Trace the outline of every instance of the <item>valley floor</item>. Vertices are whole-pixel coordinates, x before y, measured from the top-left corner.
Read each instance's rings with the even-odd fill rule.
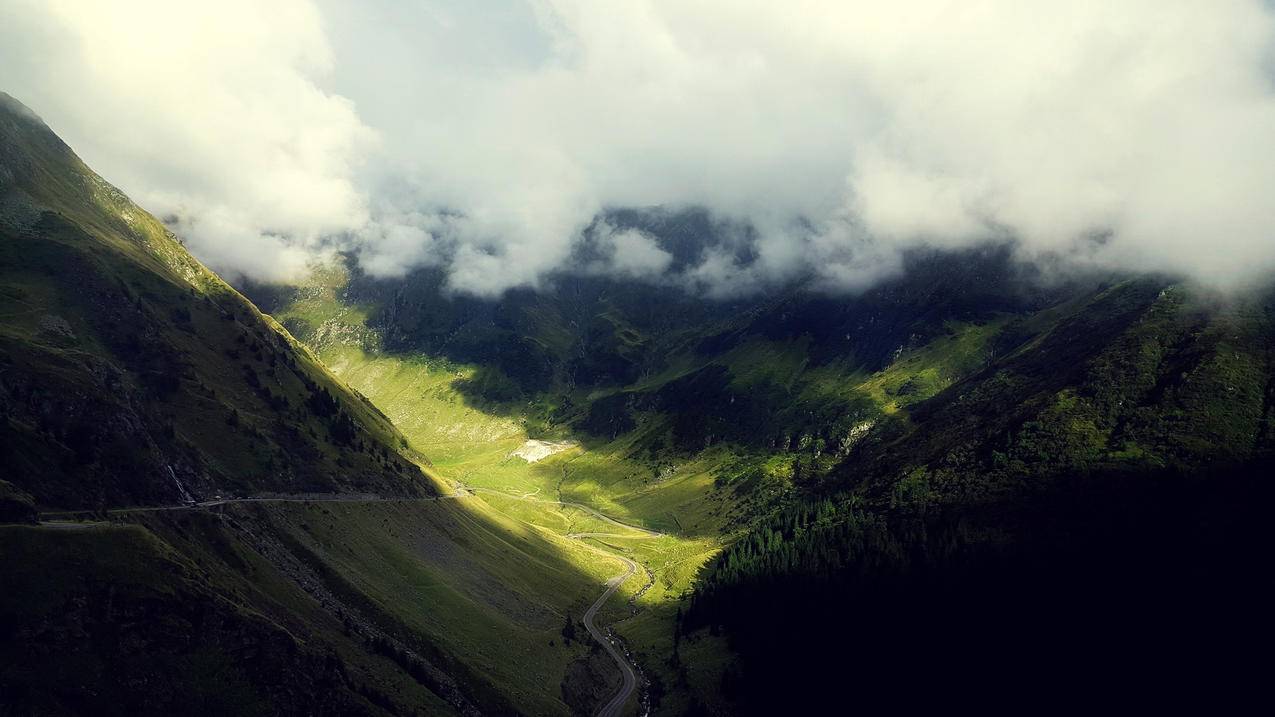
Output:
[[[674,648],[675,621],[683,598],[688,595],[697,572],[722,548],[733,497],[714,488],[712,457],[679,467],[663,476],[623,456],[623,447],[610,444],[592,448],[573,441],[531,439],[518,419],[491,414],[471,405],[451,384],[464,375],[417,361],[370,355],[349,346],[320,352],[332,370],[386,413],[420,452],[430,457],[433,472],[456,490],[469,494],[502,518],[580,545],[576,555],[595,571],[622,561],[635,567],[613,578],[602,601],[587,612],[586,628],[596,613],[601,631],[617,635],[639,672],[631,698],[606,706],[606,714],[679,713],[693,700],[711,699],[729,656],[719,639],[707,635]]]

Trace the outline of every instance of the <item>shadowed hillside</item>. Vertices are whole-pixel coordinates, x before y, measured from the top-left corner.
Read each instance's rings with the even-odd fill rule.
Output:
[[[882,420],[814,490],[815,496],[758,525],[708,568],[684,627],[725,628],[742,661],[727,683],[738,705],[761,714],[780,706],[823,705],[842,698],[835,685],[855,684],[855,699],[865,705],[927,706],[958,702],[1034,710],[1091,703],[1235,705],[1261,681],[1248,657],[1269,638],[1271,585],[1265,566],[1272,542],[1263,517],[1271,502],[1273,326],[1269,293],[1215,296],[1197,287],[1147,279],[1132,280],[1022,321],[996,361],[901,415]],[[778,696],[760,685],[774,680],[790,686],[790,693]]]
[[[13,99],[0,97],[0,427],[0,521],[0,542],[0,712],[20,714],[565,714],[588,711],[611,695],[619,669],[585,641],[563,641],[562,627],[581,616],[623,564],[605,553],[507,516],[427,473],[427,462],[377,408],[328,372],[306,348],[188,254],[173,234],[89,169],[42,123]]]

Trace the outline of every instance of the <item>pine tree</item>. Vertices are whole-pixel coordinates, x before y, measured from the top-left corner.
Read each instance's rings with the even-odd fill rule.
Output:
[[[567,614],[564,625],[561,632],[564,642],[568,644],[576,638],[576,631],[575,624],[570,615],[571,614]]]

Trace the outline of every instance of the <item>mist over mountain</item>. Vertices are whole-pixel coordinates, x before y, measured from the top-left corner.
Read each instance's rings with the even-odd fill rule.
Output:
[[[720,299],[801,278],[833,292],[858,291],[900,271],[902,253],[919,246],[956,248],[1012,239],[1022,257],[1084,265],[1182,273],[1221,287],[1251,280],[1273,266],[1275,215],[1264,194],[1275,178],[1265,157],[1275,151],[1274,11],[1260,0],[1124,2],[1111,6],[1041,2],[786,3],[772,8],[635,0],[601,5],[571,0],[348,4],[307,0],[272,3],[93,3],[4,0],[0,81],[61,129],[73,147],[171,224],[214,269],[261,279],[298,277],[310,261],[337,248],[357,251],[367,271],[393,277],[420,266],[444,266],[453,291],[492,297],[511,287],[536,286],[577,259],[582,242],[607,244],[586,269],[674,284]],[[607,211],[651,206],[700,209],[733,240],[676,269],[639,229],[607,237]]]
[[[711,0],[170,1],[0,0],[0,714],[662,717],[921,712],[1242,712],[1265,700],[1275,538],[1268,516],[1275,470],[1275,240],[1275,6],[1268,0],[1066,3],[1031,0],[746,3]]]

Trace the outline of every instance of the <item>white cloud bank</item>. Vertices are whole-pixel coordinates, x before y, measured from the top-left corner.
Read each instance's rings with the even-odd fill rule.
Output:
[[[754,3],[735,0],[437,0],[420,3],[287,0],[205,3],[0,0],[0,86],[36,110],[94,166],[157,214],[175,216],[195,252],[222,271],[284,276],[333,244],[358,244],[368,270],[393,276],[421,264],[448,263],[454,287],[483,295],[537,282],[569,260],[584,228],[607,206],[702,205],[723,220],[755,226],[756,244],[746,265],[730,252],[711,252],[677,279],[717,296],[804,274],[831,288],[857,289],[897,266],[899,250],[914,245],[963,246],[991,238],[1015,237],[1025,253],[1058,252],[1103,265],[1178,271],[1220,283],[1246,280],[1275,269],[1275,32],[1275,10],[1263,0],[1119,0],[1108,2],[1033,0]],[[651,280],[668,273],[672,258],[641,233],[604,228],[604,271]]]

